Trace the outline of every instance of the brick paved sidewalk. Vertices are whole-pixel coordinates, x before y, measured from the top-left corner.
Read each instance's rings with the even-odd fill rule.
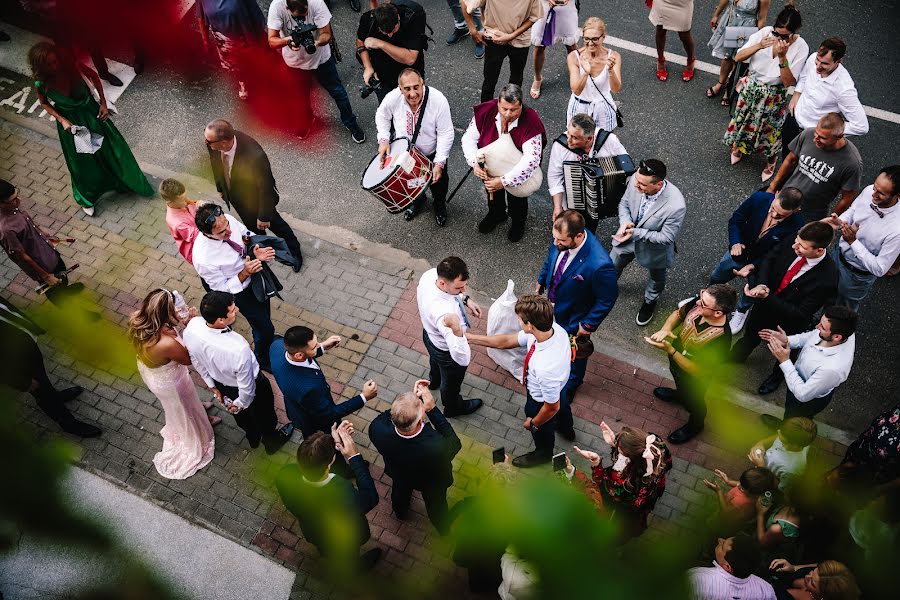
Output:
[[[408,262],[400,264],[364,255],[317,237],[300,234],[306,261],[300,275],[275,267],[284,286],[284,301],[273,300],[273,317],[278,333],[295,324],[309,325],[321,336],[337,333],[349,341],[320,359],[334,391],[346,399],[353,396],[368,377],[378,380],[380,397],[353,416],[363,454],[370,461],[382,501],[370,515],[374,543],[387,551],[377,572],[415,578],[419,582],[440,582],[442,596],[465,596],[465,576],[449,559],[449,551],[431,531],[420,499],[414,499],[415,518],[403,523],[392,516],[389,499],[390,479],[383,475],[383,462],[373,451],[365,434],[369,422],[428,370],[415,301],[416,275]],[[316,551],[301,538],[296,522],[279,502],[271,487],[275,472],[293,456],[294,443],[273,457],[251,451],[231,418],[216,428],[216,456],[211,464],[184,482],[167,480],[158,475],[150,462],[161,446],[162,412],[134,369],[126,377],[78,360],[62,351],[63,343],[41,340],[52,347],[46,353],[54,379],[81,384],[87,390],[72,407],[79,418],[100,423],[105,433],[97,439],[71,440],[81,446],[81,464],[138,494],[145,495],[170,510],[269,556],[298,571],[292,598],[318,598],[333,595],[329,587],[313,576],[319,569]],[[120,195],[101,202],[94,218],[86,218],[70,196],[68,176],[57,141],[0,120],[0,176],[17,184],[25,206],[45,230],[77,238],[77,243],[59,248],[66,259],[81,263],[72,280],[84,282],[112,322],[121,324],[149,290],[158,287],[178,288],[195,304],[204,293],[194,272],[177,253],[165,227],[163,202]],[[695,441],[672,449],[675,458],[666,493],[657,506],[647,538],[679,533],[691,517],[707,514],[714,498],[701,484],[715,466],[737,475],[747,464],[743,452],[764,435],[754,414],[723,401],[711,406],[709,429]],[[656,401],[651,390],[665,380],[604,354],[602,332],[574,407],[579,446],[604,451],[598,424],[604,419],[615,429],[627,424],[665,435],[687,418],[682,409]],[[489,464],[491,448],[504,445],[511,454],[529,450],[532,439],[520,426],[524,418],[521,385],[494,364],[482,349],[476,349],[462,393],[467,397],[482,397],[486,406],[476,414],[452,420],[464,446],[455,463],[456,484],[451,491],[451,502],[476,490],[478,473]],[[23,308],[41,304],[30,281],[4,256],[0,261],[1,293]],[[30,397],[22,397],[23,416],[45,436],[59,429],[37,409]],[[825,439],[817,443],[823,462],[834,462],[844,449]],[[719,422],[742,423],[728,438],[715,434]],[[472,326],[483,332],[485,323],[476,319]]]

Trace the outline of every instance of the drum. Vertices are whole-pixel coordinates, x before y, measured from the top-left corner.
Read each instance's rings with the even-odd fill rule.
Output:
[[[361,187],[381,201],[390,213],[394,214],[402,211],[423,194],[430,185],[432,178],[432,161],[414,146],[410,148],[408,138],[397,138],[391,142],[388,156],[383,168],[380,164],[379,156],[375,156],[364,172],[361,179]]]

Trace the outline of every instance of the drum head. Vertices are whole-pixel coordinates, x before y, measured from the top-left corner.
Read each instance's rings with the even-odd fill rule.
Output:
[[[378,154],[374,157],[363,174],[361,181],[362,189],[369,190],[384,182],[392,175],[396,168],[395,158],[408,151],[409,147],[409,141],[405,138],[399,138],[391,141],[389,153],[390,157],[386,162],[384,167],[380,167]]]

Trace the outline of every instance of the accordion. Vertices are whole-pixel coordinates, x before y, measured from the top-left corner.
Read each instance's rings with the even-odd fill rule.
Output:
[[[627,188],[627,178],[637,170],[628,154],[618,156],[589,158],[582,161],[563,161],[563,168],[566,197],[569,208],[585,212],[591,219],[602,219],[617,215],[618,206]]]

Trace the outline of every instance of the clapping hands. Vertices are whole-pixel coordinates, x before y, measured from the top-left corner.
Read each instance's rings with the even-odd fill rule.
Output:
[[[335,447],[342,455],[347,460],[360,453],[359,452],[352,437],[354,430],[353,424],[348,420],[344,420],[339,424],[332,424],[331,433],[335,443]]]

